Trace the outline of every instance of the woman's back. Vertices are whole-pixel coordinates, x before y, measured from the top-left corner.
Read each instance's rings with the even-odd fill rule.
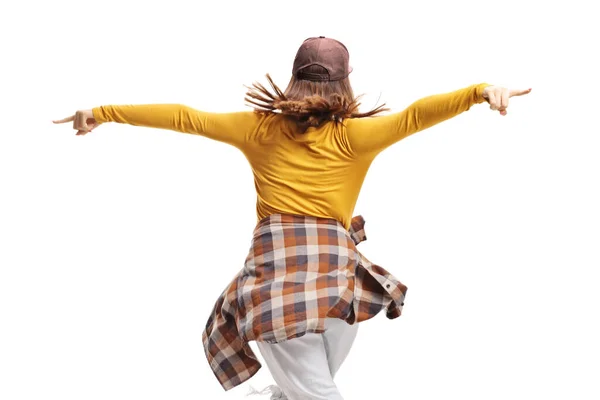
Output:
[[[354,207],[371,160],[357,157],[350,147],[345,126],[331,122],[299,132],[294,122],[279,114],[265,116],[263,123],[257,124],[257,129],[243,151],[252,167],[257,193],[257,217],[261,219],[276,213],[307,215],[337,219],[348,229]]]

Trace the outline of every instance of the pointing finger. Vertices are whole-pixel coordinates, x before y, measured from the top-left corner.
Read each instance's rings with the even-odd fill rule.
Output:
[[[75,117],[75,115],[59,120],[53,120],[53,123],[57,124],[59,123],[63,123],[67,122],[74,121]]]
[[[527,94],[531,92],[532,88],[528,88],[530,89],[520,90],[514,89],[510,90],[510,94],[509,97],[517,96],[521,96]]]

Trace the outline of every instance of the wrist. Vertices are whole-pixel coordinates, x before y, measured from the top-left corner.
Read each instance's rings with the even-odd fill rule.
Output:
[[[493,86],[487,83],[482,83],[476,86],[476,99],[478,103],[481,103],[485,101],[488,101],[488,90],[485,89],[489,88]]]

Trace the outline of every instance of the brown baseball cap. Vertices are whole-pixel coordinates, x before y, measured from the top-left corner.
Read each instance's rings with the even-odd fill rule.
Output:
[[[294,61],[292,74],[297,78],[305,80],[316,81],[337,81],[345,78],[353,71],[349,64],[349,54],[345,45],[334,39],[319,36],[306,39],[299,48]],[[303,69],[313,65],[318,65],[324,68],[328,72],[319,73],[315,73],[303,71]]]

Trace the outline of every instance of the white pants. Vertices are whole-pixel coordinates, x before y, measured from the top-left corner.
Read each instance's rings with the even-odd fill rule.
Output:
[[[333,379],[349,352],[357,333],[358,323],[351,325],[340,319],[334,318],[327,318],[325,325],[325,332],[321,334],[308,333],[303,336],[279,343],[256,342],[261,353],[276,383],[283,392],[283,396],[278,396],[274,393],[272,399],[276,398],[292,400],[344,400]]]

